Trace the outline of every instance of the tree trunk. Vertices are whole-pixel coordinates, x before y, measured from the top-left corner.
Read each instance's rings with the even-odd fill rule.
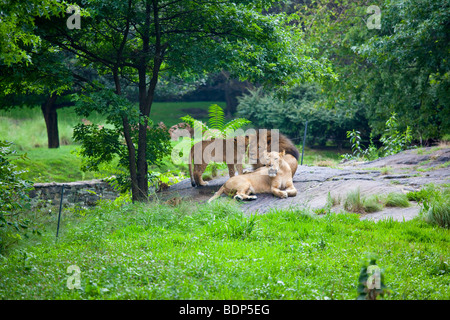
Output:
[[[57,109],[55,104],[57,96],[54,92],[46,101],[46,102],[41,105],[41,109],[45,120],[47,130],[48,144],[48,148],[59,148],[60,144],[59,143],[59,136],[57,116]]]
[[[161,44],[161,36],[158,7],[158,0],[147,0],[146,5],[146,20],[144,26],[144,32],[142,49],[143,55],[138,73],[139,81],[138,87],[139,89],[139,101],[140,117],[137,154],[137,176],[138,194],[136,198],[140,201],[148,201],[148,167],[146,154],[147,152],[147,135],[148,121],[154,96],[155,89],[158,81],[158,76],[162,62],[162,59],[166,46]],[[150,15],[153,8],[153,24],[155,32],[155,47],[152,71],[152,76],[148,88],[146,83],[147,79],[146,77],[147,65],[145,61],[145,56],[149,53],[150,49],[149,36],[150,32]]]

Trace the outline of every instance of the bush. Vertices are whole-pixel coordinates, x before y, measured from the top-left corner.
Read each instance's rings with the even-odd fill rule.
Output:
[[[374,145],[371,138],[368,148],[364,149],[361,143],[361,139],[360,132],[354,129],[351,131],[347,131],[347,138],[349,138],[352,145],[352,154],[346,154],[342,155],[343,158],[348,160],[358,158],[370,161],[375,160],[380,157],[384,157],[398,153],[406,149],[410,145],[412,138],[409,126],[404,133],[398,131],[399,124],[396,118],[396,113],[392,113],[390,117],[385,124],[385,128],[384,133],[380,139],[382,143],[382,147],[379,149]]]
[[[323,95],[317,85],[311,84],[304,84],[291,90],[284,100],[272,93],[266,93],[261,88],[239,98],[239,104],[237,108],[237,115],[248,119],[256,126],[260,128],[276,129],[294,139],[300,140],[303,136],[306,121],[308,121],[307,138],[307,143],[310,145],[314,144],[325,145],[328,139],[335,140],[339,144],[345,140],[347,131],[354,127],[367,127],[367,123],[359,108],[354,106],[345,108],[338,106],[332,109],[326,107],[323,99]],[[366,131],[362,133],[366,136]]]
[[[19,230],[27,228],[27,220],[22,220],[15,215],[18,210],[26,208],[29,204],[29,198],[28,193],[32,187],[30,183],[21,178],[22,171],[17,171],[15,165],[11,163],[11,157],[17,156],[15,151],[11,149],[12,143],[4,140],[0,140],[0,253],[6,247],[9,242],[20,239]],[[17,157],[24,159],[27,155],[22,155]]]

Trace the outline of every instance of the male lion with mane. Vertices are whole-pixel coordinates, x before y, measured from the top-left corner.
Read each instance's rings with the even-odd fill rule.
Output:
[[[265,153],[264,162],[264,166],[251,173],[235,176],[226,181],[224,185],[207,201],[210,202],[219,197],[223,193],[234,197],[234,199],[243,200],[252,200],[257,199],[256,194],[265,193],[271,193],[280,198],[286,198],[289,196],[297,196],[297,191],[293,184],[291,169],[288,163],[284,159],[285,153],[283,150],[281,153],[275,152]]]

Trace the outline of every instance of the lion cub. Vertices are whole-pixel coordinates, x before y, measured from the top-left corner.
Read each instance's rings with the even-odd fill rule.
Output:
[[[286,152],[282,151],[281,153],[275,152],[265,153],[263,158],[264,162],[264,166],[253,172],[248,174],[235,176],[226,181],[224,185],[215,193],[213,197],[207,201],[210,202],[217,198],[223,193],[230,195],[234,195],[234,198],[240,200],[253,200],[258,198],[255,194],[262,193],[271,193],[276,196],[282,198],[286,198],[289,196],[296,196],[297,192],[293,184],[292,174],[290,166],[283,158]]]

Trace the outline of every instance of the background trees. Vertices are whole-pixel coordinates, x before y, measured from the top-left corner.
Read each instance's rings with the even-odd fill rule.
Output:
[[[383,132],[385,123],[393,112],[397,113],[400,127],[403,132],[409,124],[414,138],[421,143],[426,139],[438,139],[449,133],[448,124],[450,106],[448,98],[449,86],[449,4],[444,1],[401,1],[397,0],[375,1],[357,1],[349,0],[336,2],[325,0],[314,0],[307,3],[299,3],[296,7],[299,11],[297,23],[306,33],[306,38],[317,50],[314,54],[314,58],[325,57],[330,59],[339,78],[338,82],[325,81],[322,85],[329,98],[328,105],[333,108],[360,109],[367,119],[373,136],[380,136]],[[371,14],[366,11],[369,5],[378,5],[381,11],[381,29],[368,29],[367,21]]]

